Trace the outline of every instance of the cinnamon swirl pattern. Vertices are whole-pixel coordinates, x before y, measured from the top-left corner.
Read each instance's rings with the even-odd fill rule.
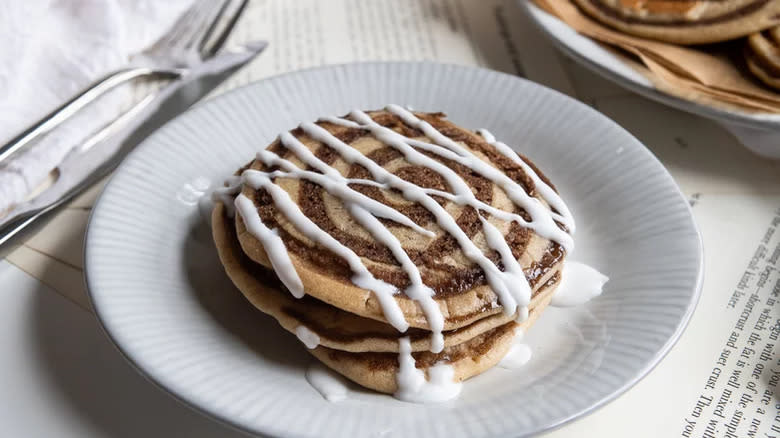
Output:
[[[506,353],[518,328],[526,329],[546,306],[558,284],[564,257],[571,249],[575,222],[550,181],[530,162],[483,130],[478,135],[454,125],[440,113],[415,113],[392,104],[382,111],[354,111],[342,118],[324,118],[284,133],[214,194],[219,202],[213,213],[213,232],[223,265],[234,283],[256,307],[276,318],[284,328],[296,334],[321,362],[361,385],[411,401],[439,401],[458,395],[459,382],[492,366]]]
[[[701,44],[719,42],[742,37],[780,24],[780,0],[575,0],[578,6],[589,15],[605,24],[627,33],[643,37],[656,39],[678,44]]]

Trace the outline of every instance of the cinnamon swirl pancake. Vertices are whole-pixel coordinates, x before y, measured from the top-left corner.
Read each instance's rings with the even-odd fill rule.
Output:
[[[780,90],[780,26],[761,32],[758,32],[749,36],[747,46],[745,50],[745,57],[747,65],[751,72],[759,79],[767,85]]]
[[[700,44],[724,41],[745,36],[780,24],[780,0],[575,0],[575,3],[589,15],[601,22],[629,34],[680,44]]]
[[[433,383],[446,367],[447,383],[459,382],[495,364],[504,355],[519,323],[528,326],[546,306],[558,284],[565,255],[572,247],[573,218],[549,180],[530,162],[484,131],[478,135],[449,122],[442,113],[415,113],[392,104],[382,111],[354,111],[342,118],[324,118],[284,133],[214,194],[223,203],[214,210],[212,227],[221,260],[233,282],[257,308],[275,317],[284,328],[297,334],[317,358],[357,383],[384,392],[408,393],[405,381],[418,381],[425,371]]]

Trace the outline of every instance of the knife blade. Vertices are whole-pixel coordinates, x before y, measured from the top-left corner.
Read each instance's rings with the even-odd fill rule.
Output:
[[[41,228],[61,206],[111,172],[133,149],[158,128],[196,103],[239,69],[251,61],[265,49],[267,42],[256,41],[223,51],[218,55],[190,69],[188,74],[164,87],[135,111],[134,117],[115,133],[92,143],[87,147],[75,147],[58,167],[60,175],[55,183],[35,198],[12,209],[4,220],[0,221],[0,259],[4,258]]]

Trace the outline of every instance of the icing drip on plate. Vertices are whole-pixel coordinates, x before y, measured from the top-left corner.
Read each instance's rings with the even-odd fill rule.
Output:
[[[498,364],[497,366],[508,369],[516,369],[522,367],[530,361],[532,357],[532,351],[529,345],[521,342],[524,334],[522,331],[518,331],[509,350],[502,360]]]
[[[295,331],[296,335],[301,342],[309,349],[313,349],[317,347],[320,343],[320,338],[315,332],[311,331],[308,327],[302,325],[297,327]]]
[[[306,371],[306,379],[310,384],[314,388],[328,401],[333,402],[338,402],[344,400],[348,397],[349,390],[347,385],[342,377],[320,363],[316,362],[310,365]]]
[[[214,189],[211,194],[211,197],[214,202],[221,202],[224,206],[229,217],[233,217],[235,213],[234,201],[237,194],[240,193],[241,187],[241,178],[238,176],[229,176],[224,182],[224,187],[219,187]]]
[[[427,381],[423,371],[415,367],[415,360],[412,355],[410,339],[406,337],[399,339],[399,370],[396,377],[398,389],[394,396],[400,400],[418,403],[443,402],[457,397],[461,390],[463,383],[454,381],[454,370],[452,366],[444,363],[438,363],[429,368]]]
[[[609,278],[595,269],[585,264],[574,261],[567,261],[563,266],[561,281],[552,298],[551,305],[558,307],[569,307],[583,304],[595,297],[601,295],[604,284],[606,284]]]

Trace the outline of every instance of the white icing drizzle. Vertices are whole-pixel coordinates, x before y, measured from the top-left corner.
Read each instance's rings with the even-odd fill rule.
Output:
[[[559,243],[568,251],[572,250],[573,242],[570,234],[560,228],[554,221],[555,215],[537,199],[526,193],[522,186],[500,171],[441,133],[428,123],[418,118],[410,112],[396,105],[389,105],[386,110],[398,116],[407,124],[420,130],[428,137],[435,141],[436,145],[414,140],[409,140],[410,145],[426,150],[470,168],[489,180],[504,190],[513,203],[527,211],[533,220],[527,226],[535,230],[539,235]],[[522,168],[533,180],[537,180],[546,186],[530,167],[526,165]],[[547,186],[550,192],[555,192]],[[447,148],[442,151],[439,147]]]
[[[499,362],[498,366],[507,369],[516,369],[521,367],[528,363],[532,356],[532,349],[526,344],[518,343],[511,346],[509,351],[503,359]]]
[[[534,183],[536,189],[549,205],[560,213],[553,213],[553,218],[563,224],[573,233],[576,229],[576,225],[573,217],[566,204],[554,190],[538,176],[531,166],[521,159],[517,153],[510,147],[504,143],[497,141],[494,135],[484,128],[477,131],[486,141],[497,149],[501,153],[512,160],[522,168],[526,174],[528,174]]]
[[[455,238],[467,258],[479,266],[485,273],[488,283],[498,296],[506,314],[515,314],[518,304],[518,298],[522,299],[524,295],[522,285],[528,283],[524,274],[521,279],[501,271],[476,245],[460,227],[450,213],[420,187],[393,174],[339,139],[323,128],[313,123],[305,123],[300,126],[310,137],[331,147],[348,162],[361,165],[369,171],[376,181],[387,184],[391,188],[398,189],[406,199],[420,204],[434,215],[438,225],[445,231]],[[377,139],[401,152],[410,163],[430,168],[443,176],[456,195],[468,199],[475,198],[472,191],[459,175],[443,164],[421,153],[407,143],[410,139],[376,123],[367,115],[360,111],[352,111],[351,116],[361,123],[361,127],[369,130]],[[507,246],[506,240],[502,239],[503,245]],[[494,227],[488,223],[487,227]],[[527,306],[527,302],[521,304]]]
[[[426,150],[469,167],[503,188],[513,202],[528,211],[534,220],[530,224],[514,213],[521,224],[535,229],[539,234],[555,240],[568,250],[573,247],[571,236],[559,228],[552,218],[552,213],[537,199],[529,196],[521,186],[499,171],[440,133],[428,123],[420,120],[416,116],[397,106],[389,106],[387,110],[399,116],[408,124],[422,130],[425,135],[447,147],[438,146],[408,138],[375,122],[362,111],[354,111],[349,115],[358,122],[344,121],[339,123],[346,126],[368,129],[376,138],[401,152],[410,163],[430,168],[444,177],[454,195],[444,196],[456,202],[494,213],[506,213],[478,201],[463,179],[450,168],[418,151],[413,146]],[[521,269],[509,269],[502,272],[481,252],[452,220],[451,216],[436,203],[421,201],[420,193],[434,194],[434,190],[424,189],[404,181],[398,184],[396,177],[366,158],[356,158],[378,181],[382,181],[377,174],[383,173],[389,185],[402,191],[404,197],[419,202],[435,215],[440,226],[457,240],[467,258],[482,268],[491,287],[497,294],[506,313],[514,314],[519,304],[521,308],[520,319],[524,319],[531,292],[530,287]],[[312,124],[310,133],[303,125],[304,131],[339,151],[346,146],[324,129]],[[490,239],[489,246],[501,254],[511,254],[511,250],[503,237]],[[491,223],[482,221],[486,234],[501,235]],[[511,263],[517,264],[516,260],[510,255]],[[327,120],[334,123],[334,117]]]
[[[317,347],[320,343],[320,337],[316,333],[312,331],[306,326],[301,325],[296,328],[295,333],[299,340],[309,349],[313,349]]]
[[[522,187],[504,174],[439,132],[428,123],[419,119],[410,112],[391,104],[385,109],[401,118],[407,124],[419,129],[439,146],[407,138],[388,128],[382,127],[361,111],[352,111],[351,116],[358,123],[332,117],[323,120],[345,126],[369,129],[375,137],[400,151],[410,163],[429,167],[443,176],[455,195],[447,197],[459,204],[469,204],[476,208],[482,207],[495,213],[497,209],[480,204],[463,180],[451,169],[415,150],[411,145],[457,162],[476,171],[502,188],[514,203],[531,214],[532,223],[521,220],[522,225],[531,227],[541,235],[556,241],[568,250],[572,250],[573,243],[570,235],[555,224],[554,217],[561,216],[551,212],[535,198],[528,195]],[[504,273],[500,273],[484,255],[471,251],[469,238],[446,224],[442,224],[436,210],[432,210],[440,226],[453,235],[464,250],[464,254],[483,269],[493,290],[497,293],[507,313],[513,313],[520,303],[519,321],[525,319],[528,312],[526,306],[530,300],[531,290],[520,267],[502,235],[488,222],[481,218],[489,246],[501,255],[506,268]],[[531,167],[514,154],[516,160],[538,185],[540,193],[551,199],[565,213],[561,220],[573,226],[569,211],[554,191],[538,177]],[[314,125],[309,130],[314,130],[315,138],[339,150],[340,142],[325,130]],[[408,189],[396,186],[409,200]],[[512,151],[506,145],[501,144],[501,153]],[[370,166],[369,171],[379,180],[374,168],[379,166]],[[393,186],[392,179],[388,185]]]
[[[444,318],[438,304],[434,299],[434,291],[423,283],[420,271],[403,248],[399,240],[373,216],[367,211],[359,206],[352,204],[347,206],[352,216],[363,226],[368,229],[375,239],[389,248],[409,277],[411,285],[405,289],[406,296],[420,303],[422,310],[426,317],[431,333],[431,352],[440,353],[444,347],[444,337],[442,331],[444,327]]]
[[[496,249],[499,253],[502,262],[505,268],[505,272],[512,276],[525,279],[524,271],[512,253],[511,249],[506,243],[504,236],[494,227],[489,224],[480,214],[479,218],[483,225],[483,231],[485,235],[488,246]],[[517,317],[518,322],[524,321],[528,316],[528,304],[531,298],[532,292],[528,281],[521,281],[515,285],[518,294],[521,294],[520,301],[521,305]]]
[[[398,389],[394,396],[400,400],[418,403],[443,402],[457,397],[461,390],[463,383],[454,381],[454,370],[451,365],[443,363],[437,363],[428,369],[428,380],[426,380],[424,371],[415,367],[415,360],[412,355],[411,344],[409,337],[404,337],[399,340],[399,370],[396,376],[396,381]]]
[[[502,220],[516,222],[523,226],[536,229],[539,225],[525,220],[522,216],[496,208],[473,197],[466,198],[440,190],[424,188],[426,194],[439,196],[461,205],[467,205],[479,210],[482,210]],[[464,162],[464,157],[456,155],[428,143],[404,137],[394,131],[375,124],[372,120],[363,118],[362,120],[379,127],[387,134],[401,136],[403,140],[412,146],[436,153],[445,158],[458,162],[478,171],[485,171],[494,176],[500,173],[474,156]],[[542,188],[539,193],[543,195],[549,191],[552,195],[546,195],[552,200],[549,205],[558,206],[568,215],[569,219],[553,212],[548,212],[554,220],[558,220],[573,231],[574,223],[570,216],[569,210],[554,190],[541,180],[534,170],[523,161],[506,144],[499,144],[513,153],[526,173],[530,176],[537,186]],[[568,250],[573,249],[573,241],[568,233],[555,226],[552,231],[536,230],[543,234],[548,234],[558,243]],[[323,117],[318,120],[350,128],[369,129],[369,126],[349,120],[336,117]],[[511,179],[503,185],[509,187],[517,199],[527,197],[532,206],[536,205],[538,201],[528,195],[515,183]],[[454,143],[465,154],[471,153]],[[493,137],[489,132],[482,130],[487,135]],[[384,184],[378,184],[378,186],[387,188]],[[352,112],[353,117],[358,112]],[[550,225],[548,220],[545,226]],[[473,168],[478,165],[479,169]]]
[[[279,137],[282,144],[296,154],[303,163],[321,171],[322,174],[304,171],[267,150],[257,155],[267,165],[278,165],[292,174],[309,179],[320,185],[327,191],[342,200],[346,208],[357,222],[372,234],[377,241],[388,247],[409,278],[411,284],[405,291],[407,296],[420,303],[431,331],[431,351],[437,353],[444,349],[444,338],[442,332],[444,325],[443,315],[433,297],[435,292],[423,283],[420,271],[403,248],[401,243],[375,216],[384,217],[405,225],[411,223],[410,227],[421,232],[434,236],[435,234],[417,225],[401,213],[350,188],[348,184],[355,181],[346,179],[334,169],[319,159],[304,145],[288,132]]]
[[[344,400],[348,397],[349,391],[347,384],[342,377],[320,363],[316,361],[307,368],[305,376],[310,385],[321,394],[323,398],[330,402],[338,402]]]
[[[212,197],[203,195],[198,201],[197,205],[199,213],[204,221],[210,225],[211,225],[211,214],[213,210],[214,206],[214,202]]]
[[[602,293],[603,286],[609,279],[608,277],[588,265],[574,261],[567,261],[564,265],[561,276],[561,281],[554,294],[551,301],[551,305],[558,307],[569,307],[584,304]]]
[[[260,241],[279,279],[287,288],[294,297],[301,298],[305,295],[303,285],[292,263],[283,241],[276,232],[268,228],[261,220],[253,202],[241,193],[236,198],[234,204],[236,209],[241,216],[248,231],[256,238]]]
[[[435,238],[435,233],[420,226],[397,210],[373,199],[351,188],[348,184],[360,184],[373,183],[375,181],[351,179],[344,178],[340,173],[319,159],[302,143],[289,133],[282,133],[281,140],[283,145],[297,155],[302,162],[318,170],[323,173],[308,171],[296,166],[291,162],[267,150],[258,151],[257,158],[268,166],[278,166],[286,172],[272,172],[268,175],[272,178],[281,177],[305,179],[320,185],[329,193],[346,203],[357,205],[369,211],[372,215],[391,220],[411,228],[419,233]]]
[[[521,216],[517,214],[496,208],[479,200],[474,197],[465,198],[448,192],[435,189],[423,188],[422,190],[427,194],[441,197],[461,205],[467,205],[479,210],[484,211],[504,221],[514,221],[525,227],[531,227],[532,223],[528,222]],[[351,128],[368,129],[368,126],[349,120],[335,117],[323,117],[318,120]],[[409,142],[410,145],[428,150],[435,146],[427,143],[401,136],[405,141]],[[562,232],[559,235],[562,244],[569,245],[571,241],[571,237]],[[441,152],[445,158],[455,158],[456,161],[460,159],[439,148],[436,152]],[[379,184],[373,181],[373,185],[382,188],[388,188],[388,184]],[[389,131],[388,134],[398,134],[394,131],[381,127],[385,132]],[[350,180],[350,183],[362,183],[366,180]]]
[[[216,188],[211,192],[211,197],[214,202],[221,202],[224,206],[229,217],[233,217],[235,212],[234,205],[234,198],[241,190],[241,178],[238,176],[231,176],[226,178],[224,182],[225,186]]]
[[[193,205],[197,206],[198,212],[205,223],[211,224],[211,215],[214,205],[212,198],[211,181],[203,176],[198,176],[190,182],[184,184],[182,188],[176,193],[176,198],[181,202],[188,206]]]
[[[516,369],[521,367],[528,363],[533,355],[530,346],[521,342],[524,334],[522,331],[518,331],[508,352],[507,353],[498,364],[499,367],[510,369]]]
[[[253,170],[247,170],[242,175],[243,182],[255,189],[264,189],[272,198],[277,209],[293,226],[310,239],[328,249],[346,261],[353,273],[352,282],[359,287],[373,291],[379,302],[389,323],[403,333],[409,326],[405,319],[400,307],[393,296],[398,290],[394,286],[374,277],[363,263],[358,255],[319,227],[310,219],[304,215],[296,203],[291,199],[286,191],[272,182],[267,173]],[[275,271],[280,272],[273,260],[277,259],[281,269],[287,273],[294,274],[295,278],[301,282],[282,242],[281,246],[274,246],[266,251]],[[254,212],[253,221],[261,222],[253,204],[251,208]],[[238,210],[246,220],[243,209]],[[280,274],[280,280],[287,286],[285,281]]]
[[[187,205],[196,205],[199,201],[209,190],[211,183],[207,178],[200,176],[185,184],[176,194],[177,199],[181,202]]]

